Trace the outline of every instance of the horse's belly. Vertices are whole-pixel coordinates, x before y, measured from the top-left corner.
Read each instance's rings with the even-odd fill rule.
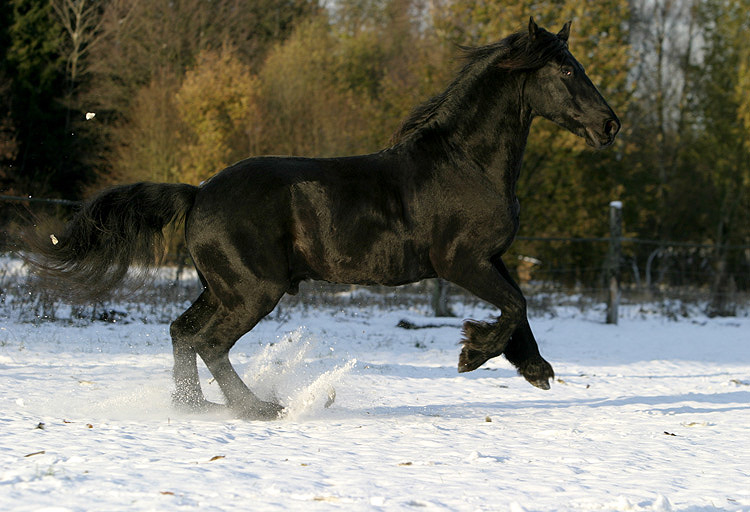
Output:
[[[297,266],[305,268],[309,277],[337,283],[371,285],[398,285],[416,281],[434,275],[425,251],[420,251],[412,240],[400,238],[392,233],[375,237],[371,234],[367,236],[362,235],[346,240],[319,240],[296,245],[295,250]]]

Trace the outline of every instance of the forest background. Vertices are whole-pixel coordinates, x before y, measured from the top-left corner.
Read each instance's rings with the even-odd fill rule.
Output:
[[[614,147],[594,152],[581,140],[545,120],[534,122],[518,190],[522,206],[522,237],[607,237],[607,206],[613,199],[624,202],[625,237],[710,245],[711,286],[747,290],[750,267],[750,0],[477,0],[4,0],[0,5],[0,194],[79,200],[104,185],[142,180],[199,183],[235,160],[266,153],[329,157],[382,150],[412,107],[442,90],[461,66],[460,45],[480,45],[525,28],[529,16],[553,32],[572,19],[571,49],[623,122],[623,129]],[[519,241],[512,249],[552,265],[561,259],[577,270],[567,278],[581,281],[594,258],[603,259],[606,247]],[[633,248],[632,259],[642,261],[656,254],[653,245]],[[18,209],[2,208],[4,230],[18,220]]]

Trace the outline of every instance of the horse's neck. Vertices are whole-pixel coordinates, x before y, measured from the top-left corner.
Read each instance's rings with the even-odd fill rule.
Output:
[[[499,75],[461,84],[455,87],[451,94],[431,116],[432,120],[410,137],[410,143],[420,156],[424,156],[426,149],[435,167],[431,171],[453,172],[452,165],[460,165],[463,172],[474,172],[482,175],[501,189],[514,194],[531,123],[531,116],[522,101],[522,76]]]
[[[458,148],[477,170],[499,186],[510,187],[514,193],[527,141],[532,118],[523,102],[522,93],[522,75],[511,76],[507,75],[498,80],[489,80],[461,99],[464,104],[455,110],[454,129],[451,134],[451,146]]]

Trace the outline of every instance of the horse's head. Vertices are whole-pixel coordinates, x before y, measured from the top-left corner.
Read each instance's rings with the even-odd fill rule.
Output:
[[[596,148],[602,148],[612,144],[621,126],[619,119],[585,73],[584,69],[567,48],[567,42],[570,30],[570,22],[566,23],[558,34],[554,35],[538,27],[532,18],[529,23],[529,44],[551,45],[558,48],[543,66],[529,72],[524,90],[524,96],[533,113],[540,115],[584,138],[589,145]]]

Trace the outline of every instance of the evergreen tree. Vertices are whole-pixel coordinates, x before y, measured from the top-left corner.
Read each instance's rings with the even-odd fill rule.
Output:
[[[705,188],[701,192],[706,209],[702,217],[704,234],[718,247],[714,262],[715,275],[712,288],[712,298],[708,313],[715,315],[734,314],[729,296],[732,286],[732,267],[737,268],[739,262],[732,262],[728,248],[730,244],[748,243],[750,236],[747,220],[750,215],[750,128],[745,121],[748,92],[744,87],[746,70],[750,67],[749,54],[746,48],[747,34],[750,27],[750,0],[704,0],[699,7],[698,14],[704,32],[705,44],[699,72],[694,73],[693,91],[695,95],[694,142],[690,156]]]
[[[9,6],[11,10],[7,33],[7,45],[4,57],[5,73],[12,78],[11,88],[12,100],[10,109],[18,145],[15,157],[5,168],[15,190],[21,193],[66,196],[74,195],[80,182],[88,177],[77,161],[71,149],[76,135],[65,131],[65,110],[60,103],[64,80],[64,64],[59,52],[62,36],[61,27],[51,18],[52,10],[49,2],[41,0],[11,0]]]

